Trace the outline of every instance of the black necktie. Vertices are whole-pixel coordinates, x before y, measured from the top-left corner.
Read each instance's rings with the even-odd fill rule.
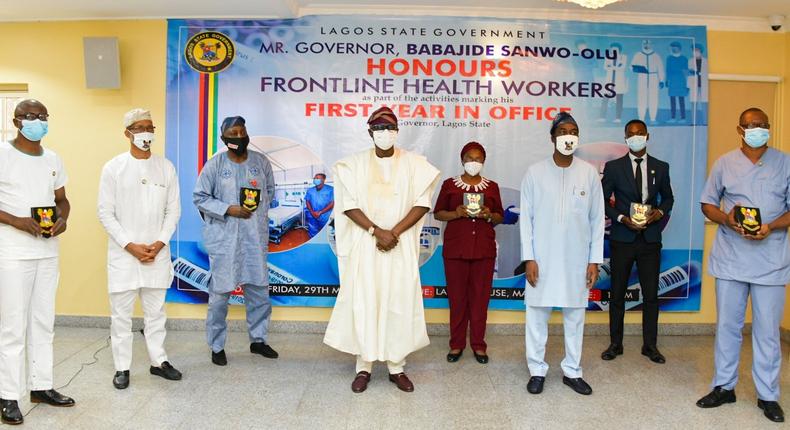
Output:
[[[637,192],[638,197],[639,195],[639,203],[643,203],[642,180],[642,175],[641,162],[644,160],[641,158],[636,158],[634,161],[636,162],[635,177]]]

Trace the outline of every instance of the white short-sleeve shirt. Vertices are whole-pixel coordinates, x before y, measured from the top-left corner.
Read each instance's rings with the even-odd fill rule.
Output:
[[[67,177],[62,160],[57,154],[47,148],[43,148],[43,153],[38,156],[28,155],[18,150],[9,142],[0,142],[0,210],[18,217],[30,217],[32,207],[55,206],[55,191],[65,186]],[[0,224],[0,259],[11,259],[20,260],[56,257],[58,253],[58,237],[48,238],[36,237],[16,229],[10,225]]]

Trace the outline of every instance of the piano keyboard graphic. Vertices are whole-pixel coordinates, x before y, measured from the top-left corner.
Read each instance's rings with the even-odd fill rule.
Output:
[[[178,257],[174,262],[174,271],[177,278],[195,288],[208,293],[208,284],[211,274],[207,271],[180,257]]]
[[[661,272],[659,276],[658,293],[658,298],[665,294],[680,287],[685,286],[689,283],[689,277],[688,272],[678,265],[666,271]],[[640,297],[638,301],[629,302],[625,302],[625,309],[627,310],[635,307],[643,303],[643,294],[641,294],[641,287],[639,283],[631,285],[627,288],[640,288]]]
[[[180,280],[186,283],[192,287],[203,292],[208,293],[208,283],[211,276],[210,272],[197,266],[185,259],[178,257],[174,262],[174,268],[175,276]],[[243,295],[230,294],[229,304],[244,304],[244,299]]]
[[[679,266],[675,266],[670,269],[660,273],[659,277],[658,294],[659,299],[664,294],[680,287],[686,286],[689,282],[689,276],[687,270]],[[641,292],[641,286],[638,282],[628,286],[627,290],[640,289],[639,300],[625,302],[625,309],[628,310],[640,305],[643,303],[643,295]],[[601,278],[607,279],[610,274],[610,269],[609,264],[605,263],[600,265],[599,283]],[[594,302],[604,311],[609,310],[609,302],[598,301]]]

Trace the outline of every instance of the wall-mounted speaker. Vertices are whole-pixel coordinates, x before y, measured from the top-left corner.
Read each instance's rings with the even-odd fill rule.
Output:
[[[83,37],[84,47],[85,81],[87,89],[118,89],[121,87],[120,64],[118,42],[117,37]]]

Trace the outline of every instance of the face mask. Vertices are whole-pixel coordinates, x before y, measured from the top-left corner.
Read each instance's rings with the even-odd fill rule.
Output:
[[[313,179],[313,182],[315,186],[320,186],[323,182],[323,180],[321,179]]]
[[[133,134],[133,144],[140,149],[144,151],[149,151],[151,146],[155,139],[154,133],[146,132],[137,133]]]
[[[48,130],[48,122],[37,119],[35,120],[22,120],[22,127],[20,130],[23,136],[27,139],[34,142],[38,142],[47,134]]]
[[[675,57],[679,57],[681,53],[680,51],[672,51],[671,55]]]
[[[397,138],[397,131],[386,130],[373,131],[373,138],[375,146],[384,151],[391,149],[395,145]]]
[[[472,161],[464,163],[464,169],[467,174],[473,177],[478,175],[481,171],[483,167],[483,163],[478,162],[474,161]]]
[[[769,129],[761,128],[743,129],[745,134],[743,139],[750,147],[754,148],[758,148],[764,146],[770,138],[770,134]]]
[[[562,154],[567,156],[573,154],[577,148],[579,143],[579,137],[572,135],[563,135],[561,136],[557,136],[555,140],[556,141],[555,146],[558,151]]]
[[[634,152],[639,152],[643,150],[646,146],[647,140],[647,136],[634,135],[626,139],[626,142],[630,150]]]
[[[222,139],[224,143],[225,143],[229,150],[233,151],[237,155],[243,155],[246,151],[250,140],[249,136],[240,137],[236,137],[232,138],[223,136]]]

